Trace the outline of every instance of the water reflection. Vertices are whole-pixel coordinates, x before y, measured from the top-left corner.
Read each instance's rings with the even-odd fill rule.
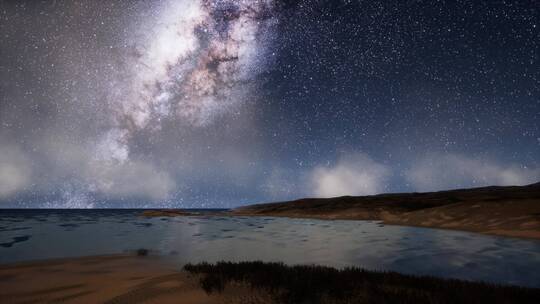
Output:
[[[140,210],[42,210],[10,211],[2,209],[0,219],[0,262],[4,263],[24,260],[115,253],[142,248],[146,248],[164,253],[180,265],[187,262],[230,260],[235,261],[250,260],[283,261],[290,264],[307,263],[322,264],[339,267],[348,266],[361,266],[369,269],[390,270],[414,274],[423,274],[540,287],[540,241],[495,237],[456,231],[382,225],[369,221],[329,221],[260,217],[203,217],[147,218],[138,216]]]

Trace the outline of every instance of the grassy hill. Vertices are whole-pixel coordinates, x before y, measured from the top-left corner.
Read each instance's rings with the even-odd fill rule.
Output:
[[[536,238],[540,239],[540,182],[526,186],[509,186],[503,187],[497,186],[424,193],[408,193],[384,194],[369,196],[346,196],[331,198],[307,198],[293,201],[250,205],[231,210],[233,214],[242,215],[278,216],[310,218],[331,219],[381,220],[388,224],[443,228],[463,230],[491,234],[520,237]]]

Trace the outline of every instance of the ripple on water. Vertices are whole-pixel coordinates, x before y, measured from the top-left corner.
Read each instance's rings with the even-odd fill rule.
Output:
[[[32,237],[29,235],[25,235],[23,236],[17,236],[12,238],[12,241],[3,243],[0,243],[0,246],[3,247],[8,248],[13,246],[14,244],[26,241],[30,239]]]
[[[126,248],[144,248],[165,253],[179,251],[177,258],[181,263],[206,260],[255,259],[278,261],[289,263],[326,263],[330,266],[361,266],[370,269],[384,269],[411,273],[484,280],[540,287],[540,242],[531,240],[516,240],[455,231],[396,226],[379,227],[379,222],[335,221],[262,217],[172,218],[167,221],[157,219],[141,220],[137,212],[113,211],[97,213],[86,213],[82,211],[64,211],[63,217],[53,212],[39,214],[48,222],[37,222],[37,216],[28,217],[24,215],[11,217],[9,222],[2,218],[0,230],[0,263],[65,256],[76,256],[120,252]],[[32,232],[7,231],[8,229],[30,227]],[[73,222],[74,217],[81,222]],[[21,242],[27,242],[21,246],[17,244]],[[21,221],[25,224],[14,224]],[[73,217],[65,216],[73,213]],[[38,238],[34,232],[39,232]]]

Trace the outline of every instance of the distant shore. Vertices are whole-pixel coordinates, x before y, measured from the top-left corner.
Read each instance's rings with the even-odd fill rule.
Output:
[[[349,196],[330,198],[310,198],[284,202],[251,205],[234,209],[229,213],[233,215],[252,216],[269,216],[299,218],[312,218],[328,220],[379,220],[386,224],[460,230],[486,234],[514,237],[540,239],[540,182],[529,186],[489,187],[422,193],[385,194],[380,195],[355,197]]]
[[[157,256],[146,256],[147,251],[140,250],[135,254],[129,254],[59,259],[0,265],[0,303],[43,303],[48,302],[79,303],[155,303],[212,304],[216,303],[247,304],[298,303],[342,303],[361,300],[365,303],[457,303],[484,302],[495,303],[534,303],[540,296],[540,289],[535,289],[425,277],[418,277],[389,272],[376,272],[359,269],[340,270],[322,266],[288,266],[277,263],[252,262],[186,265],[184,269]]]
[[[300,218],[309,218],[325,220],[376,220],[388,225],[395,225],[457,230],[500,236],[536,239],[540,239],[540,183],[524,186],[488,187],[421,193],[408,193],[384,194],[369,196],[347,196],[331,198],[308,198],[290,201],[249,205],[226,211],[215,211],[207,213],[200,213],[177,209],[160,209],[143,211],[140,215],[151,217],[188,216],[266,216]]]

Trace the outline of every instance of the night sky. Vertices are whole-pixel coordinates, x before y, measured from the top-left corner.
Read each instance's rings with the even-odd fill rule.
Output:
[[[538,1],[351,1],[291,1],[173,0],[167,1],[1,1],[0,6],[0,207],[231,207],[250,203],[300,198],[436,190],[489,185],[523,185],[540,181],[540,14]]]

